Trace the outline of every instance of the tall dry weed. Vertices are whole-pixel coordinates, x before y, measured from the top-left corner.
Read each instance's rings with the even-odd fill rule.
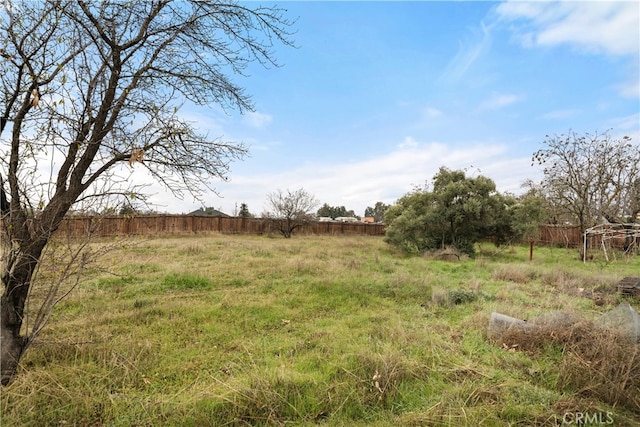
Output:
[[[534,280],[538,277],[538,273],[533,269],[527,266],[513,265],[506,266],[506,265],[497,269],[492,273],[491,278],[497,281],[506,281],[525,284]]]
[[[511,350],[521,350],[536,353],[550,346],[555,346],[562,350],[562,360],[558,369],[558,383],[563,390],[575,392],[584,397],[598,399],[613,406],[621,406],[640,415],[640,344],[632,342],[627,337],[606,331],[589,321],[581,321],[575,316],[567,316],[564,322],[542,322],[534,328],[508,330],[501,338],[502,345]]]

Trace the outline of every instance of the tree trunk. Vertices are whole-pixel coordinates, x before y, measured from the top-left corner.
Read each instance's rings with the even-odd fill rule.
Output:
[[[26,246],[30,251],[20,252],[10,261],[3,272],[2,280],[4,287],[4,292],[0,299],[0,381],[2,385],[7,385],[15,375],[21,358],[28,344],[28,336],[22,336],[21,331],[23,323],[25,303],[29,294],[32,278],[46,241],[38,241]]]
[[[2,295],[0,305],[0,358],[1,382],[2,386],[8,385],[17,372],[19,362],[25,348],[26,338],[20,335],[20,331],[22,324],[22,319],[16,320],[16,314],[6,295]]]

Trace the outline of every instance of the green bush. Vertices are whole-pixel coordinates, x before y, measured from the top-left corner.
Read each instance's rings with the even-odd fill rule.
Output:
[[[533,197],[526,196],[520,199],[497,193],[495,183],[490,179],[482,176],[467,178],[464,171],[451,171],[442,167],[433,179],[433,185],[415,189],[398,200],[396,204],[387,209],[385,216],[386,227],[385,241],[409,254],[415,255],[448,247],[455,248],[458,252],[473,256],[475,251],[475,244],[490,237],[498,246],[526,236],[531,236],[539,221],[540,211],[532,208],[535,201]]]

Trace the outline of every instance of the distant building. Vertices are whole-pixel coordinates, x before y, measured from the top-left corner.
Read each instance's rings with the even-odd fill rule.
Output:
[[[338,217],[334,219],[339,222],[358,222],[359,220],[358,218],[354,217]]]
[[[330,222],[334,220],[330,217],[328,217],[322,216],[324,217],[319,217],[316,219],[320,222]]]
[[[188,215],[199,216],[205,216],[224,217],[228,217],[230,216],[220,211],[210,207],[206,207],[208,208],[201,208],[195,211],[189,213]]]
[[[371,216],[365,216],[363,220],[364,223],[375,223],[375,217]]]

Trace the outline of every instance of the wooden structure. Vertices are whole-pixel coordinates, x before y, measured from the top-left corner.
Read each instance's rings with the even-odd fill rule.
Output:
[[[640,248],[640,224],[636,223],[608,223],[597,225],[586,230],[583,237],[583,259],[586,263],[587,252],[590,247],[593,247],[594,242],[600,246],[607,260],[609,261],[608,250],[613,249],[622,249],[628,253],[638,252]]]
[[[583,244],[583,237],[579,227],[570,225],[558,225],[551,224],[547,225],[541,225],[539,229],[539,242],[544,245],[566,247],[577,247]]]
[[[278,232],[271,229],[269,221],[261,218],[221,217],[202,215],[167,215],[111,216],[68,216],[57,231],[71,237],[78,237],[90,234],[100,237],[106,237],[135,235],[154,236],[174,234],[193,234],[211,232],[227,234],[269,234]],[[295,230],[295,235],[362,235],[383,236],[385,232],[385,225],[380,223],[315,221]],[[584,237],[577,226],[540,225],[540,237],[535,244],[573,248],[581,247],[584,243]],[[587,237],[587,249],[598,249],[602,247],[601,236],[595,235]],[[608,240],[609,247],[623,248],[626,240],[620,238]]]
[[[618,292],[622,295],[634,297],[640,297],[640,277],[626,277],[618,283],[617,289],[618,287]]]
[[[87,216],[72,216],[65,218],[58,231],[70,237],[78,237],[90,234],[99,237],[134,235],[159,235],[192,233],[215,232],[226,234],[265,234],[278,232],[272,229],[269,220],[258,218],[230,217],[198,215],[143,215],[141,216],[105,216],[101,217]],[[360,222],[351,223],[335,222],[311,222],[295,230],[295,234],[338,235],[346,234],[361,235],[384,235],[384,226],[380,224],[368,224]]]

